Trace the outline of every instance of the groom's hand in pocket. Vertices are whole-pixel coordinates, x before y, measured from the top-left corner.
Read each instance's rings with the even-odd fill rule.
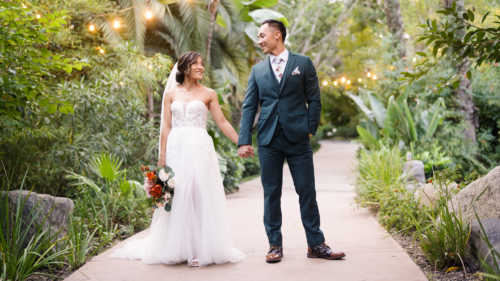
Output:
[[[254,157],[254,148],[250,145],[244,145],[240,146],[238,151],[238,155],[243,158],[248,158],[250,156]]]

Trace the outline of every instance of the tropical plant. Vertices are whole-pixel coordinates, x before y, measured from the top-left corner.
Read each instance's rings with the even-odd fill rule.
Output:
[[[430,208],[426,208],[426,220],[416,221],[416,235],[419,239],[421,248],[428,258],[430,262],[438,268],[456,266],[461,266],[465,268],[464,262],[465,252],[469,241],[470,233],[470,228],[464,217],[474,205],[486,189],[483,190],[478,196],[474,198],[471,205],[465,213],[462,213],[460,206],[455,206],[451,199],[457,189],[449,189],[450,182],[453,183],[461,178],[459,172],[460,168],[458,165],[452,169],[447,169],[440,171],[436,171],[432,180],[433,185],[436,186],[438,197],[436,203]],[[462,186],[467,184],[463,182]]]
[[[378,140],[384,137],[395,140],[402,140],[409,147],[413,147],[413,143],[420,142],[431,141],[433,136],[442,120],[441,109],[444,108],[444,102],[442,98],[438,98],[430,108],[423,109],[418,102],[413,109],[413,115],[407,103],[408,90],[396,99],[392,95],[388,100],[386,108],[375,94],[371,93],[367,93],[371,109],[367,108],[362,99],[357,96],[350,94],[351,99],[355,102],[368,119],[361,122],[356,128],[362,140],[365,147],[378,147]]]
[[[67,240],[68,252],[67,257],[68,263],[72,268],[77,269],[86,263],[87,260],[100,250],[104,246],[110,242],[112,237],[107,240],[101,240],[101,242],[94,246],[94,237],[98,229],[96,229],[91,233],[86,226],[84,220],[75,221],[72,213],[69,214],[68,221],[68,227]]]
[[[47,207],[39,201],[32,206],[31,210],[25,211],[28,207],[27,202],[31,191],[23,199],[24,180],[19,187],[19,195],[16,203],[10,202],[7,192],[10,188],[11,182],[4,167],[3,183],[2,188],[3,192],[0,196],[0,211],[2,215],[0,217],[0,266],[4,280],[25,280],[32,274],[36,274],[54,277],[51,273],[37,272],[42,268],[56,266],[62,263],[59,259],[68,253],[69,249],[60,249],[57,245],[65,241],[66,237],[58,238],[62,230],[52,231],[46,223],[54,208],[50,209],[47,215],[44,216],[40,213]],[[34,228],[35,232],[31,232]],[[57,247],[57,251],[53,250]]]
[[[70,185],[77,188],[76,200],[81,204],[75,210],[78,216],[87,221],[90,229],[99,229],[98,233],[101,240],[106,240],[115,235],[118,231],[119,221],[122,225],[133,222],[121,213],[121,218],[125,218],[125,221],[117,220],[122,207],[122,198],[133,197],[139,200],[144,199],[145,195],[141,190],[143,185],[138,182],[126,179],[126,170],[121,170],[120,168],[122,161],[115,156],[108,154],[102,153],[92,157],[90,164],[91,169],[98,178],[94,180],[86,176],[77,174],[69,171],[66,178],[70,180]],[[143,206],[139,205],[138,208],[142,208],[142,216],[146,217],[148,209]],[[127,215],[133,215],[128,209]]]

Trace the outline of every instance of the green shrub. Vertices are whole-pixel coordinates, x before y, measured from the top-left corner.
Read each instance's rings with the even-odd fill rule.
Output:
[[[383,146],[378,150],[368,151],[364,149],[360,150],[356,167],[357,179],[356,187],[357,201],[362,207],[371,206],[378,211],[378,218],[380,223],[388,230],[394,229],[397,231],[401,231],[405,234],[409,234],[414,228],[415,221],[420,220],[423,215],[422,210],[418,208],[419,203],[415,199],[412,192],[405,189],[405,179],[401,177],[404,160],[398,147],[390,148]]]

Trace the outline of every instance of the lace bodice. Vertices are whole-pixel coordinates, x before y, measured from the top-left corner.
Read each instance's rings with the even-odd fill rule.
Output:
[[[203,128],[206,129],[207,117],[208,110],[206,106],[203,101],[197,100],[187,102],[175,101],[171,103],[172,119],[172,128],[189,127]]]

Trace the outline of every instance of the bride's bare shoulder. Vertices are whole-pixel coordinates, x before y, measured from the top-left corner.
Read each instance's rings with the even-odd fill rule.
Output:
[[[205,90],[205,93],[209,95],[211,97],[215,96],[213,95],[217,96],[217,94],[215,90],[207,87],[205,86],[203,86]]]
[[[174,98],[176,91],[177,93],[177,88],[173,88],[164,92],[163,98],[163,102],[166,103],[171,103],[173,100],[173,96]]]

